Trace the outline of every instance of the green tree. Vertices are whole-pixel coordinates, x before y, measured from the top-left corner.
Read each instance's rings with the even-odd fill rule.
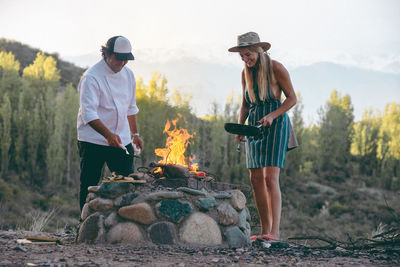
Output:
[[[12,114],[11,103],[9,99],[8,94],[3,95],[3,102],[0,106],[0,136],[1,141],[0,145],[1,157],[1,173],[7,173],[9,164],[9,152],[12,140],[11,135],[11,127],[12,117],[11,119]]]
[[[321,113],[321,124],[319,134],[319,155],[318,162],[319,170],[325,173],[328,178],[338,179],[342,179],[348,175],[348,166],[351,156],[350,149],[353,131],[353,121],[354,119],[352,103],[349,95],[341,97],[335,89],[331,94],[330,98]]]
[[[47,158],[46,163],[48,176],[52,183],[56,185],[69,183],[73,182],[73,177],[78,177],[79,163],[79,157],[76,144],[76,119],[79,106],[78,91],[69,84],[63,94],[58,95],[55,109],[54,130],[51,135],[49,145],[47,149]]]
[[[284,172],[289,176],[294,175],[299,172],[302,167],[304,163],[303,150],[303,146],[304,148],[303,142],[304,122],[302,116],[303,107],[302,100],[300,93],[297,93],[297,99],[298,99],[297,103],[293,108],[293,115],[291,119],[291,122],[297,138],[299,145],[296,149],[287,153],[287,157],[285,165]]]
[[[359,169],[361,174],[373,175],[374,171],[376,174],[378,161],[377,155],[378,137],[381,119],[375,116],[372,109],[365,111],[362,117],[361,121],[354,124],[354,133],[352,142],[351,147],[351,153],[358,157]]]

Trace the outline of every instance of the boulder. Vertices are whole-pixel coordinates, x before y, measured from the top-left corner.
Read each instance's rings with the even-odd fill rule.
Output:
[[[173,223],[164,221],[163,221],[152,224],[148,229],[149,236],[153,243],[160,244],[175,244],[177,238],[175,226]]]
[[[184,223],[179,233],[180,240],[187,243],[191,244],[202,245],[218,245],[222,243],[222,238],[220,230],[218,224],[209,216],[205,214],[200,212],[196,212],[189,217]]]
[[[196,203],[199,208],[200,211],[208,211],[212,208],[216,206],[217,204],[216,200],[213,198],[199,198]]]
[[[86,219],[82,224],[80,227],[77,240],[78,243],[84,242],[93,244],[94,243],[104,242],[105,231],[104,226],[104,216],[99,213],[95,213],[86,218]]]
[[[149,224],[153,222],[156,218],[155,217],[152,209],[150,205],[146,203],[140,203],[138,204],[122,207],[119,209],[118,213],[121,217],[137,222],[144,224]]]
[[[92,200],[88,203],[90,209],[94,211],[105,211],[109,210],[113,208],[113,201],[109,199],[97,198]]]
[[[233,190],[229,192],[232,196],[231,201],[232,207],[239,211],[240,211],[245,208],[246,204],[246,198],[244,194],[239,190]]]
[[[128,183],[118,182],[104,182],[106,183],[102,183],[98,191],[97,190],[97,194],[104,198],[114,199],[115,198],[121,195],[128,193],[132,185]]]
[[[250,236],[247,236],[236,226],[232,227],[230,227],[226,229],[225,234],[225,236],[229,245],[234,246],[246,246],[251,244],[249,237]]]
[[[228,226],[228,225],[237,224],[239,217],[238,219],[238,214],[236,210],[228,203],[224,202],[217,207],[218,217],[218,221],[220,224]]]
[[[157,204],[156,207],[158,210],[160,215],[164,216],[170,219],[175,223],[179,223],[182,218],[191,213],[193,208],[192,207],[190,203],[186,202],[182,202],[178,200],[174,199],[164,199]]]
[[[135,223],[129,222],[122,222],[112,227],[109,231],[107,235],[107,242],[112,243],[136,243],[142,241],[143,241],[143,236],[139,228]]]

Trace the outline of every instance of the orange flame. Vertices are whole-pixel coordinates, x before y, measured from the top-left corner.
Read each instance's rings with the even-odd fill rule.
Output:
[[[196,164],[190,165],[190,162],[195,158],[188,158],[186,159],[184,154],[188,145],[190,144],[189,139],[194,138],[196,132],[190,135],[186,129],[177,129],[176,125],[179,120],[182,116],[181,114],[178,114],[178,118],[170,121],[168,119],[163,132],[168,134],[166,141],[166,148],[161,148],[155,149],[155,154],[163,158],[158,163],[167,164],[172,164],[179,165],[187,167],[190,171],[196,171],[199,165]],[[171,121],[175,129],[170,130],[171,126]]]

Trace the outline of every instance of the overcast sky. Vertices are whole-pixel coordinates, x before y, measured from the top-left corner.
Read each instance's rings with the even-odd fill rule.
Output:
[[[320,61],[340,62],[385,71],[400,72],[400,0],[293,0],[268,1],[204,0],[199,1],[181,0],[156,1],[148,0],[115,0],[111,1],[93,0],[0,0],[0,37],[16,40],[48,52],[57,52],[63,57],[78,56],[99,51],[99,47],[110,37],[116,35],[124,35],[132,41],[134,49],[155,48],[158,57],[167,56],[169,50],[179,48],[182,52],[224,63],[241,64],[235,55],[228,53],[226,49],[235,45],[237,35],[249,31],[257,31],[262,40],[272,43],[271,55],[290,67],[309,64]]]

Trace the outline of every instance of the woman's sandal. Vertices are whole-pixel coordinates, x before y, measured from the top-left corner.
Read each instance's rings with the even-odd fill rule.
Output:
[[[267,242],[272,242],[277,241],[272,235],[268,234],[263,234],[265,235],[261,235],[257,237],[257,240]]]
[[[276,241],[273,237],[272,235],[268,234],[263,234],[265,235],[261,235],[255,236],[257,235],[250,236],[250,240],[253,242],[256,241],[267,242],[271,242]]]

